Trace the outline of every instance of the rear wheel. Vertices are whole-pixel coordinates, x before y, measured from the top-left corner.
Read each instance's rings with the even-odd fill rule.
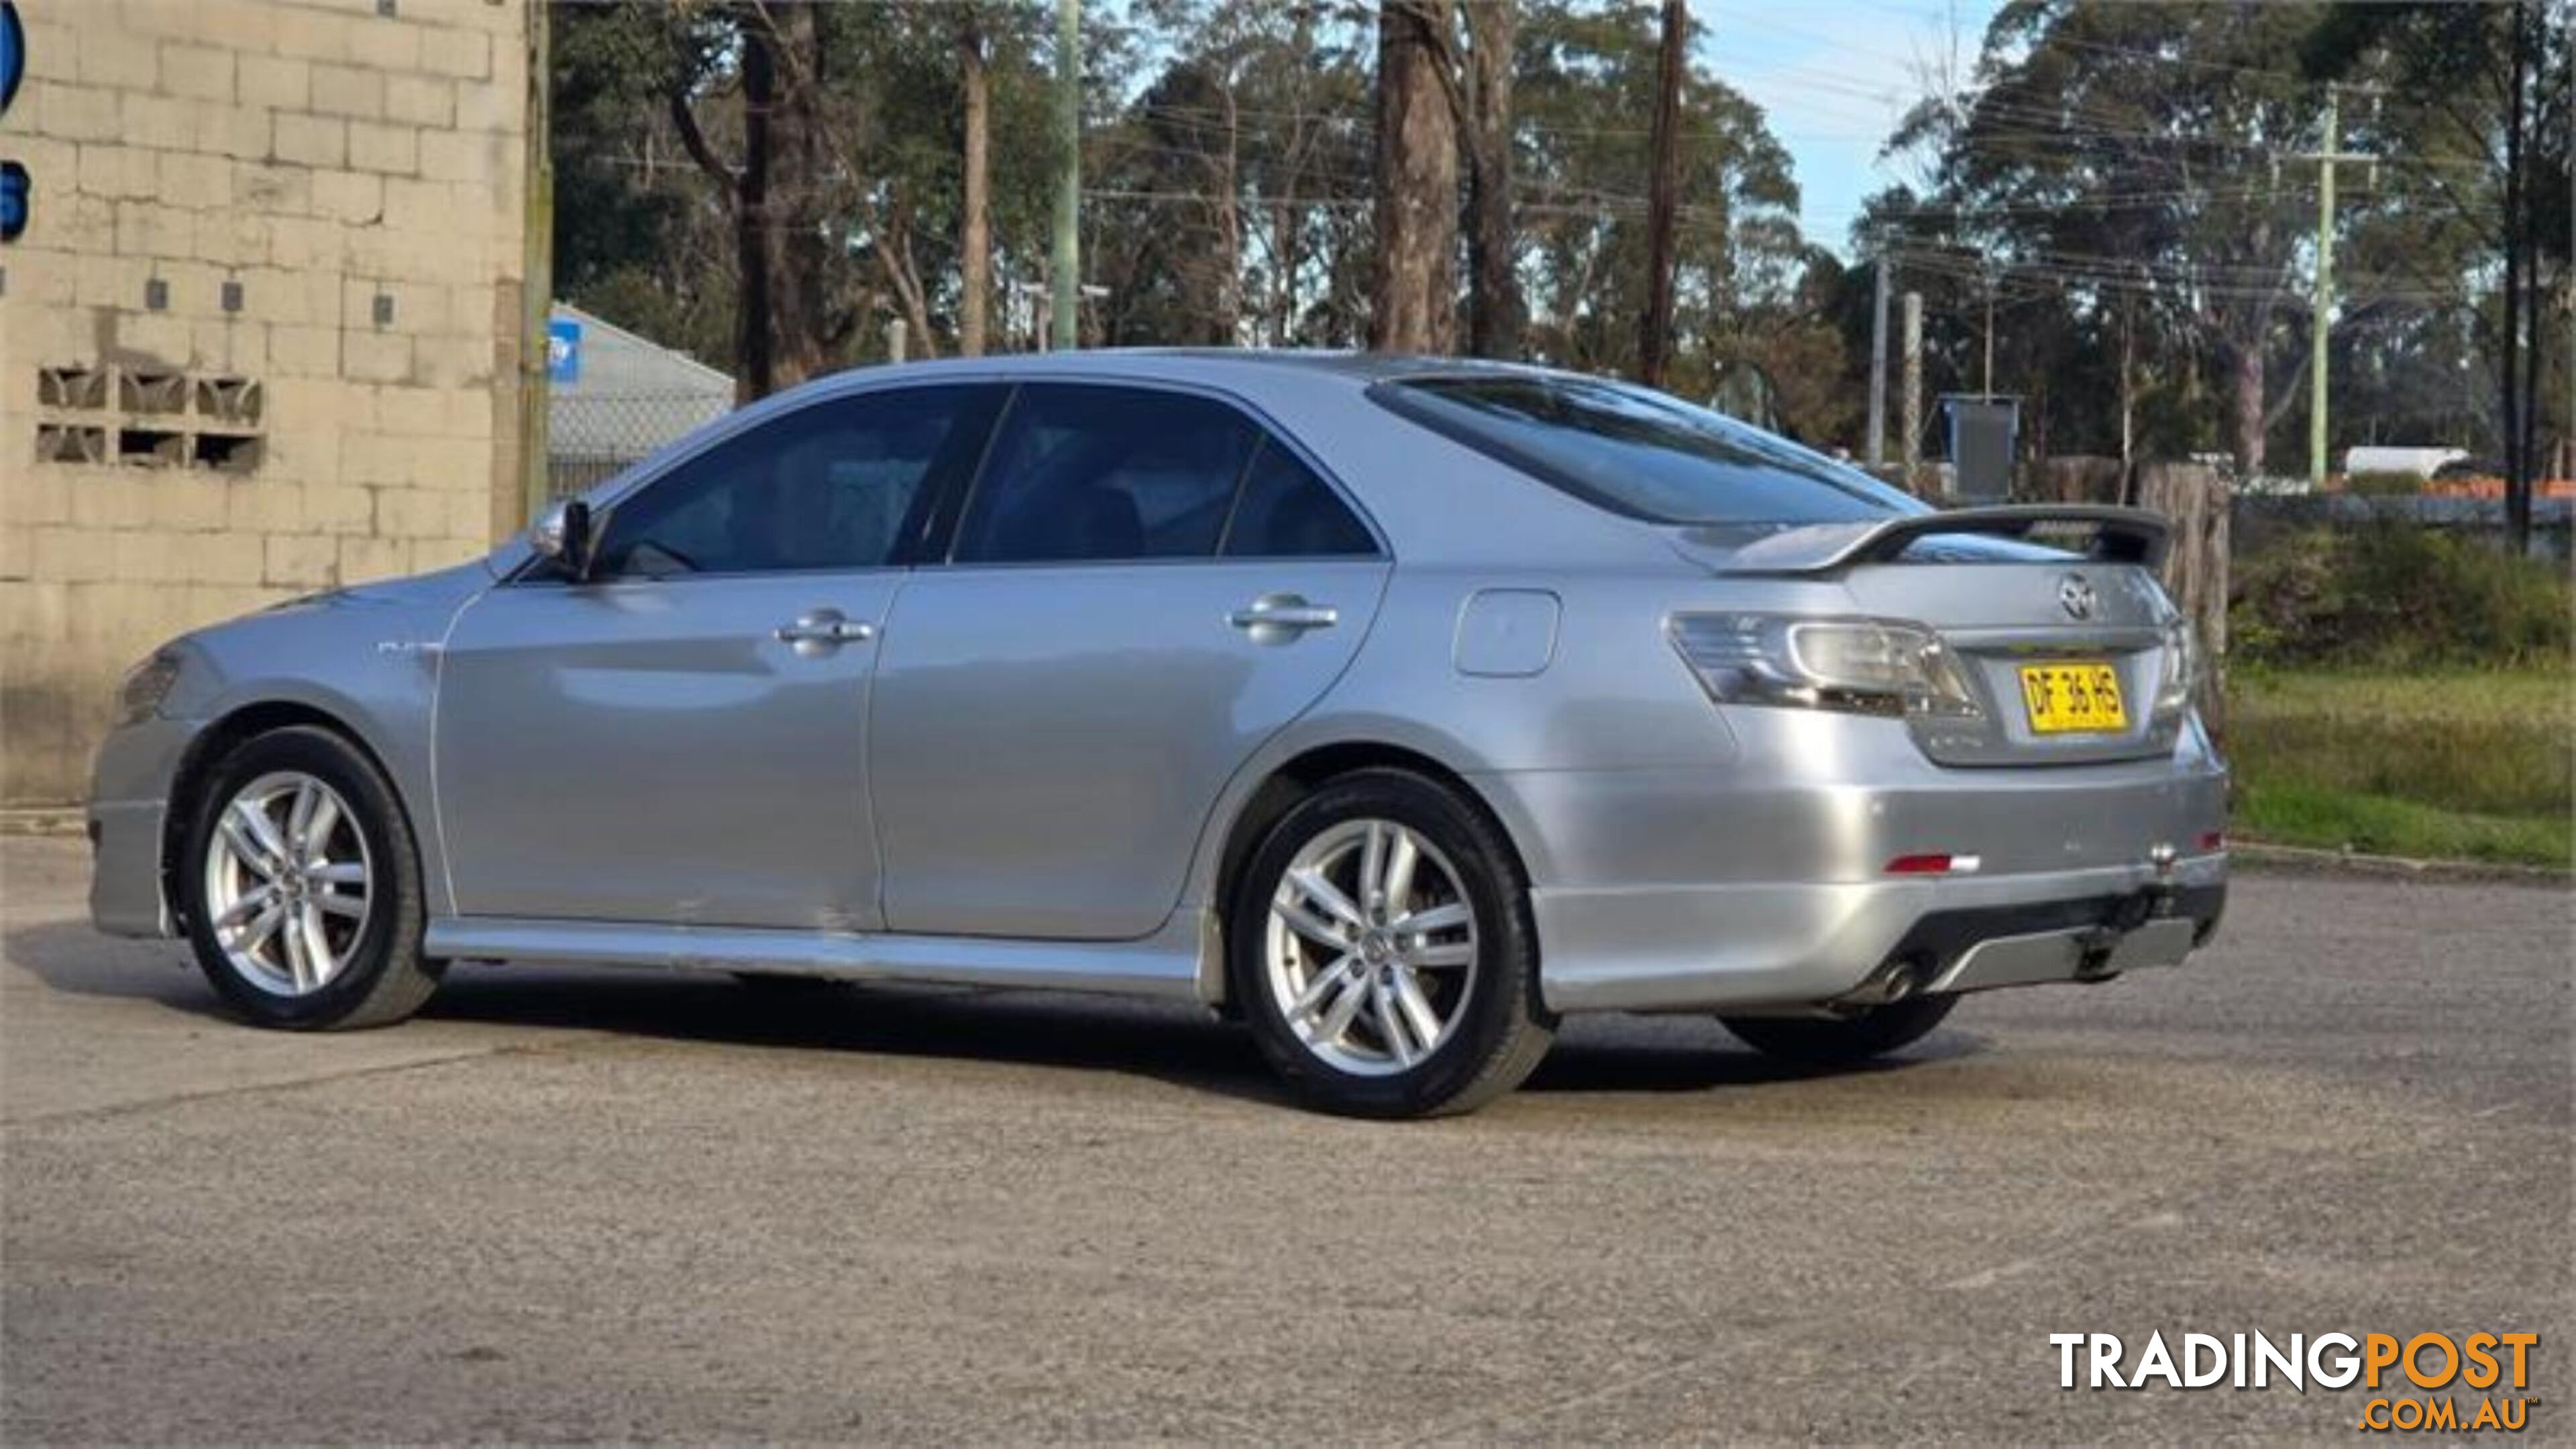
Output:
[[[414,1013],[435,990],[443,965],[420,954],[425,915],[416,846],[394,791],[373,762],[343,738],[325,729],[298,726],[253,737],[214,766],[197,806],[178,873],[193,947],[207,978],[231,1005],[258,1024],[295,1029],[359,1028],[396,1022]]]
[[[1849,1065],[1907,1046],[1935,1029],[1958,1003],[1956,995],[1928,995],[1868,1008],[1850,1016],[1831,1018],[1721,1016],[1720,1021],[1731,1032],[1767,1056],[1807,1066]]]
[[[1400,770],[1368,770],[1333,780],[1288,812],[1254,854],[1239,882],[1228,921],[1230,987],[1268,1060],[1304,1102],[1324,1110],[1372,1117],[1412,1117],[1468,1111],[1517,1086],[1545,1055],[1554,1026],[1538,1000],[1536,938],[1517,864],[1499,830],[1468,802],[1437,782]]]

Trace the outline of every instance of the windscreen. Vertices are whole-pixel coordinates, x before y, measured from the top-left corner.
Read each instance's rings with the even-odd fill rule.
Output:
[[[1677,525],[1792,525],[1871,520],[1926,511],[1919,501],[1858,471],[1774,435],[1649,389],[1602,379],[1530,374],[1424,376],[1378,384],[1369,394],[1388,409],[1601,507],[1631,517]]]

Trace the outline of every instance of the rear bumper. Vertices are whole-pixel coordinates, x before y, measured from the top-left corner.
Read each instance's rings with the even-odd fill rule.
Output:
[[[2185,949],[2206,939],[2224,908],[2226,857],[2219,853],[2177,860],[2168,876],[2148,864],[2022,876],[1816,885],[1766,884],[1532,891],[1542,948],[1542,996],[1555,1010],[1704,1010],[1817,1003],[1850,994],[1889,961],[1910,959],[1932,991],[2075,979],[2177,960],[2170,929],[2128,945],[2138,933],[2130,923],[2189,921]]]

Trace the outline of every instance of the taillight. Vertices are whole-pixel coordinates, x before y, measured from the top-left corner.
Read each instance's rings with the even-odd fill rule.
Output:
[[[2176,716],[2189,708],[2197,681],[2198,663],[2194,633],[2187,617],[2176,615],[2166,621],[2163,627],[2160,673],[2153,711],[2161,719]]]
[[[1930,627],[1907,621],[1871,619],[1817,619],[1783,615],[1691,613],[1673,616],[1667,628],[1671,640],[1711,698],[1723,703],[1809,708],[1888,716],[1976,717],[1982,713],[1957,661]]]

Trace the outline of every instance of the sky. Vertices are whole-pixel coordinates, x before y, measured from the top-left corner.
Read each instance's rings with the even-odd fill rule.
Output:
[[[1966,80],[1983,36],[2000,0],[1689,0],[1694,19],[1705,29],[1698,56],[1728,84],[1763,108],[1771,131],[1792,155],[1801,192],[1801,229],[1810,240],[1851,256],[1850,231],[1865,196],[1907,177],[1900,163],[1882,163],[1877,156],[1882,142],[1917,98],[1941,91],[1945,74]]]

